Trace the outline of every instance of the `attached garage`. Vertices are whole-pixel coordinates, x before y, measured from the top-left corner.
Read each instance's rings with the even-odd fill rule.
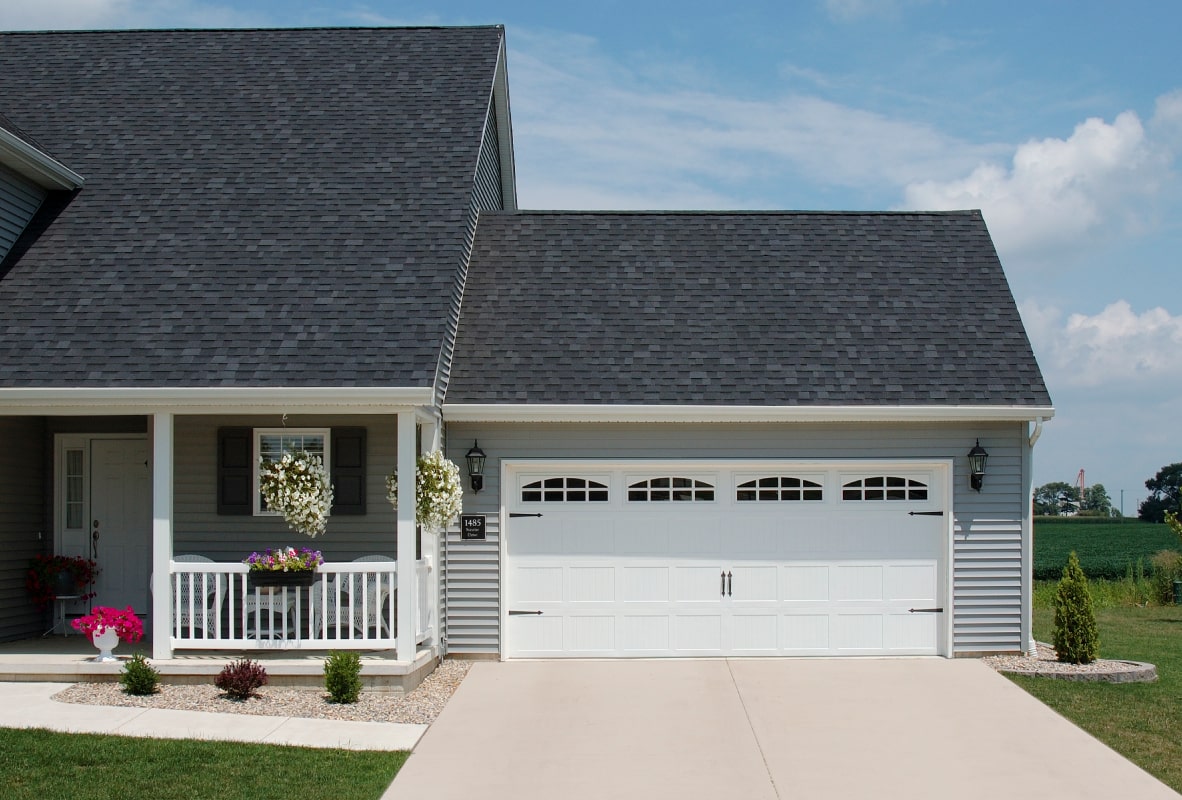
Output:
[[[906,462],[635,462],[621,464],[512,462],[507,469],[504,582],[505,650],[507,657],[627,657],[802,655],[935,655],[948,653],[948,617],[949,464]]]

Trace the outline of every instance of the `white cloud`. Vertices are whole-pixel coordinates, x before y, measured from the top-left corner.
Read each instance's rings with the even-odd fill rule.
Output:
[[[235,27],[272,24],[266,17],[257,13],[240,11],[229,4],[206,3],[201,0],[38,0],[34,2],[7,0],[0,7],[0,30],[58,30],[175,27]]]
[[[999,152],[995,147],[958,141],[928,126],[895,119],[799,93],[767,98],[742,98],[706,87],[692,69],[664,63],[657,72],[634,69],[601,54],[595,41],[586,37],[515,30],[510,37],[513,109],[519,183],[522,207],[675,208],[780,206],[784,195],[808,190],[808,184],[887,192],[931,174],[953,175]],[[815,189],[802,197],[816,198]]]
[[[995,162],[980,164],[967,177],[947,182],[932,180],[906,185],[904,207],[918,209],[981,208],[998,247],[1005,255],[1043,253],[1053,248],[1079,247],[1088,236],[1110,226],[1134,231],[1145,223],[1137,217],[1138,201],[1156,193],[1174,158],[1170,148],[1148,135],[1137,114],[1126,110],[1109,123],[1094,117],[1079,124],[1068,139],[1049,138],[1030,141],[1017,147],[1008,167]],[[1176,114],[1182,120],[1182,98],[1162,97],[1152,127],[1163,130]]]
[[[1150,383],[1161,384],[1161,388],[1182,384],[1182,316],[1173,316],[1161,306],[1137,314],[1125,300],[1110,304],[1096,315],[1070,314],[1064,321],[1062,312],[1052,307],[1042,307],[1034,300],[1022,304],[1022,316],[1037,355],[1051,387],[1103,387],[1110,392],[1125,389],[1140,392]]]

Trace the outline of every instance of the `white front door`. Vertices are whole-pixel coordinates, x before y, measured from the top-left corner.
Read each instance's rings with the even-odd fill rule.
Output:
[[[611,465],[569,463],[550,465],[525,464],[509,473],[506,542],[507,655],[519,657],[623,657],[742,655],[946,655],[947,546],[950,540],[946,469],[943,465],[907,463],[735,463],[712,466],[693,462]]]
[[[94,558],[99,569],[89,606],[104,605],[122,609],[131,606],[142,618],[149,615],[151,606],[148,588],[151,556],[151,475],[147,440],[143,437],[93,436],[69,435],[59,439],[58,504],[59,553]]]
[[[94,556],[100,569],[96,584],[94,604],[123,608],[130,606],[142,617],[150,611],[148,587],[151,546],[151,484],[147,444],[144,439],[95,439],[91,445],[91,539]]]

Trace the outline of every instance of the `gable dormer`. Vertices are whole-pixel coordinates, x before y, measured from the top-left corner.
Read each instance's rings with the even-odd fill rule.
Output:
[[[0,263],[4,260],[14,244],[28,225],[50,191],[73,191],[81,187],[84,179],[56,160],[0,113]]]

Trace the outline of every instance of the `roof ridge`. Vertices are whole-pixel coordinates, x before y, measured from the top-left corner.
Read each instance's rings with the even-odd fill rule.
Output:
[[[879,210],[771,209],[732,209],[714,210],[704,209],[684,210],[628,209],[613,210],[605,209],[531,209],[503,210],[481,213],[493,213],[501,215],[536,216],[564,216],[587,215],[610,216],[815,216],[952,216],[981,214],[981,209],[965,209],[931,210]]]
[[[11,36],[58,34],[119,34],[142,33],[201,33],[282,32],[325,31],[365,31],[458,30],[504,30],[504,23],[481,25],[458,25],[454,26],[436,25],[404,26],[319,26],[297,27],[254,27],[186,28],[178,27],[156,28],[77,29],[57,29],[0,31],[0,35]]]

